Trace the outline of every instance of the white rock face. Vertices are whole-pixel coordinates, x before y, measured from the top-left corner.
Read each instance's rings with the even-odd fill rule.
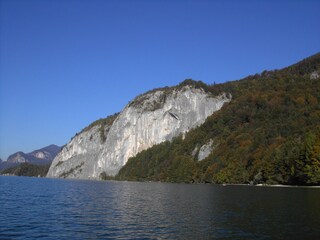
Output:
[[[15,163],[23,163],[27,162],[27,161],[23,153],[19,152],[18,153],[8,160],[9,161]]]
[[[320,78],[320,76],[318,72],[316,71],[315,71],[311,73],[310,78],[311,80],[315,80],[319,78]]]
[[[77,178],[84,179],[93,178],[93,172],[94,166],[98,159],[99,155],[104,147],[100,137],[100,125],[94,127],[87,131],[85,131],[80,134],[75,136],[62,150],[56,157],[53,161],[48,172],[47,177],[68,178]],[[108,127],[103,129],[108,132]]]
[[[103,127],[106,138],[105,143],[101,139],[101,125],[96,126],[88,130],[83,132],[72,139],[54,160],[48,172],[48,177],[61,177],[91,179],[98,179],[101,173],[105,172],[109,176],[114,176],[127,161],[131,157],[142,151],[166,140],[170,140],[174,137],[184,133],[204,122],[206,118],[221,108],[223,104],[231,100],[224,94],[214,97],[210,95],[203,90],[188,86],[184,86],[178,90],[174,89],[169,92],[167,88],[151,92],[140,96],[126,106],[122,112],[117,117],[112,124]]]
[[[197,159],[199,160],[197,161],[201,161],[203,160],[209,156],[213,149],[213,140],[211,139],[210,141],[202,146],[199,151]]]
[[[43,159],[47,156],[42,152],[37,152],[35,155],[35,157],[42,159]]]

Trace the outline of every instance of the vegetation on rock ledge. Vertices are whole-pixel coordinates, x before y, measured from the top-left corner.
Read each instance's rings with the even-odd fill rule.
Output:
[[[173,91],[178,91],[182,89],[183,87],[190,86],[196,89],[201,89],[208,93],[212,93],[211,92],[208,85],[207,85],[201,81],[197,81],[190,79],[186,79],[177,86],[172,87],[156,88],[138,96],[132,101],[129,104],[130,107],[133,107],[138,108],[151,96],[156,92],[161,92],[160,97],[159,95],[158,99],[154,99],[154,102],[150,103],[149,104],[145,110],[152,111],[162,108],[162,107],[166,100],[168,95],[172,94]]]
[[[64,172],[59,175],[60,178],[66,178],[70,175],[75,173],[77,170],[77,172],[81,172],[82,170],[82,168],[81,168],[84,164],[84,162],[81,162],[81,163],[73,168],[69,169],[68,171]]]

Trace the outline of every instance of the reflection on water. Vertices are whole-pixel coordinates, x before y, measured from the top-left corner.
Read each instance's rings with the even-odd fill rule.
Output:
[[[279,188],[236,186],[198,185],[154,183],[81,181],[75,180],[44,179],[1,176],[0,181],[0,239],[12,238],[17,239],[34,238],[57,239],[133,239],[241,239],[320,239],[320,209],[318,204],[320,197],[320,189],[300,188]]]

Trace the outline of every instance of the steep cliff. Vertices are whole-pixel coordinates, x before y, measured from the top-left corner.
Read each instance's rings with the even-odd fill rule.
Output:
[[[102,175],[113,176],[117,174],[122,166],[124,166],[129,158],[146,149],[184,133],[202,124],[208,116],[219,110],[225,103],[230,101],[230,96],[224,93],[214,96],[210,93],[205,91],[202,86],[206,86],[198,82],[187,81],[176,87],[158,89],[139,96],[126,106],[120,114],[98,121],[84,129],[81,133],[76,135],[63,149],[60,153],[54,160],[49,170],[47,177],[77,178],[86,179],[98,179]]]

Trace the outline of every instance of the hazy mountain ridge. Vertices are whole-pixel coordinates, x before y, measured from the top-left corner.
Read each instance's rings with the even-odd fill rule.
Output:
[[[26,163],[38,165],[44,165],[51,164],[52,161],[57,154],[61,151],[61,147],[52,144],[50,145],[45,147],[37,150],[35,150],[29,153],[25,153],[21,151],[15,153],[11,155],[7,158],[7,161],[4,161],[0,162],[0,171],[8,168],[16,166],[22,163]]]
[[[41,164],[46,164],[51,162],[54,158],[60,151],[61,147],[52,144],[46,147],[36,150],[33,151],[29,153],[25,153],[20,151],[9,156],[7,160],[7,162],[16,163],[23,163],[28,162],[26,163]]]

